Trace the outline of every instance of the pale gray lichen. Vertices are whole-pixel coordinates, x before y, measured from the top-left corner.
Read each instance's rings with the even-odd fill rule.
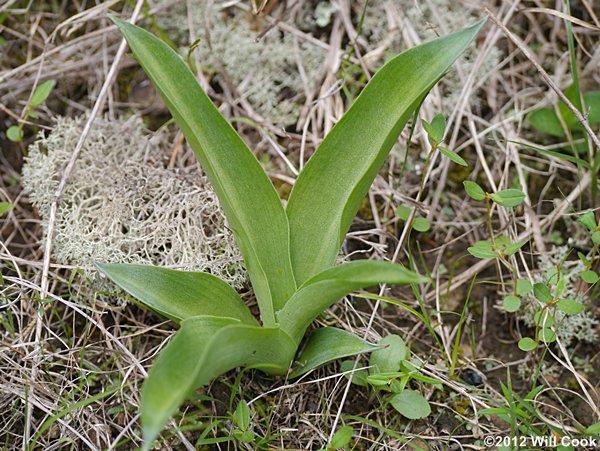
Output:
[[[422,42],[430,41],[444,34],[464,28],[473,24],[479,20],[480,12],[469,8],[466,4],[453,0],[406,1],[400,6],[395,2],[388,0],[375,0],[368,3],[363,23],[362,34],[374,48],[384,41],[389,41],[386,57],[390,57],[406,49],[406,45],[402,38],[401,24],[396,24],[391,20],[389,10],[396,9],[413,28],[415,33]],[[456,63],[455,67],[442,79],[439,85],[442,92],[442,110],[452,110],[459,100],[467,76],[474,68],[479,50],[472,46],[466,50]],[[478,69],[479,76],[486,76],[490,74],[500,61],[501,52],[498,48],[492,47]],[[355,5],[357,15],[361,12],[365,1],[359,1]],[[479,100],[477,96],[470,96],[469,101],[472,106],[476,106]]]
[[[570,249],[565,246],[555,246],[549,251],[542,254],[538,259],[538,266],[539,272],[534,275],[534,282],[547,283],[547,271],[560,266],[561,270],[560,275],[566,283],[561,298],[574,300],[583,304],[588,308],[591,300],[582,291],[577,289],[577,282],[585,268],[581,261],[566,260]],[[600,322],[588,309],[576,315],[567,315],[557,309],[555,316],[557,336],[566,347],[578,341],[593,343],[598,342],[597,328]],[[539,302],[534,299],[533,295],[529,295],[525,298],[524,307],[520,310],[519,317],[528,327],[535,327],[534,314],[540,310]]]
[[[127,120],[97,119],[76,162],[74,169],[68,180],[57,210],[53,243],[53,260],[58,263],[92,269],[95,262],[139,263],[210,272],[237,288],[241,288],[247,280],[240,253],[227,227],[216,196],[205,177],[200,174],[197,168],[173,169],[166,167],[168,145],[165,133],[152,135],[144,130],[141,119],[134,117]],[[40,212],[45,233],[52,200],[60,179],[82,130],[84,117],[75,119],[58,118],[53,129],[47,136],[43,134],[31,145],[23,170],[23,186],[31,201]]]
[[[247,99],[252,108],[261,116],[281,126],[297,123],[301,105],[305,99],[305,88],[316,89],[322,75],[321,70],[326,54],[324,49],[297,37],[276,27],[271,27],[263,36],[260,31],[267,23],[263,20],[235,7],[225,8],[227,2],[215,0],[209,10],[206,0],[191,0],[191,19],[195,34],[201,40],[196,50],[203,68],[225,83],[232,81],[241,97]],[[179,38],[175,41],[185,50],[185,43],[189,43],[189,36],[181,36],[183,30],[188,30],[187,10],[179,2],[177,10],[171,8],[157,14],[157,20],[168,36]],[[300,63],[306,77],[304,81],[299,70]]]

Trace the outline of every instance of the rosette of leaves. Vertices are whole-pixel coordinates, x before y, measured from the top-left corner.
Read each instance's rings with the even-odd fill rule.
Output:
[[[343,296],[360,289],[379,284],[409,284],[423,281],[422,277],[399,265],[380,261],[356,261],[336,266],[336,258],[345,235],[369,187],[402,129],[429,91],[474,38],[482,23],[406,51],[386,64],[373,78],[340,121],[328,134],[297,179],[285,209],[275,189],[254,155],[205,94],[184,62],[168,45],[142,29],[121,20],[113,19],[124,35],[131,49],[158,90],[196,155],[212,184],[240,247],[260,310],[260,322],[256,319],[235,290],[218,278],[206,273],[176,271],[152,266],[113,264],[97,265],[107,276],[151,309],[180,323],[180,330],[158,357],[142,389],[141,414],[145,449],[149,448],[167,421],[192,392],[227,371],[240,366],[251,366],[272,375],[285,375],[292,364],[306,329],[317,316]],[[299,358],[301,365],[294,377],[330,360],[371,351],[378,347],[340,329],[328,328],[313,334]]]

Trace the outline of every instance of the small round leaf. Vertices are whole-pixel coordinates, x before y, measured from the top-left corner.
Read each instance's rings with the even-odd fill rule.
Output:
[[[6,132],[6,135],[9,140],[13,142],[18,142],[22,141],[23,137],[23,132],[21,128],[15,125],[9,127]]]
[[[427,417],[431,412],[431,408],[427,400],[420,394],[412,390],[405,389],[400,393],[393,396],[390,400],[391,405],[403,416],[410,419],[418,419]]]
[[[514,312],[518,311],[521,305],[521,301],[518,297],[513,295],[509,295],[504,298],[503,303],[503,307],[505,311],[510,312]]]
[[[600,280],[600,278],[597,273],[591,270],[586,270],[581,273],[580,277],[586,282],[590,284],[594,284]]]
[[[518,343],[518,347],[523,351],[528,352],[536,348],[537,346],[537,342],[532,339],[528,337],[526,337],[521,339]]]
[[[525,279],[519,279],[517,282],[516,290],[518,295],[525,295],[529,293],[533,290],[533,286],[529,280]]]
[[[429,222],[424,218],[415,218],[412,224],[412,228],[419,232],[425,232],[429,231],[431,227]]]

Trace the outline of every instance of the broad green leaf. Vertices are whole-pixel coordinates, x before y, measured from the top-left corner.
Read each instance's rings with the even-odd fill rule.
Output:
[[[169,344],[160,354],[151,370],[142,388],[141,401],[141,421],[143,429],[144,444],[143,449],[148,450],[168,420],[193,391],[203,386],[216,377],[236,367],[252,365],[272,374],[284,374],[289,366],[297,346],[281,329],[264,328],[246,325],[232,319],[200,316],[187,319],[181,323],[181,328]]]
[[[532,350],[536,348],[538,343],[531,338],[527,337],[524,338],[520,339],[518,343],[518,347],[523,351],[527,352]]]
[[[54,86],[55,82],[54,80],[46,80],[37,87],[31,99],[30,103],[30,107],[34,108],[42,104],[47,98],[51,92]]]
[[[329,443],[329,448],[335,450],[341,449],[349,445],[355,430],[350,426],[344,426],[338,430],[333,437],[330,444]]]
[[[13,142],[18,142],[22,141],[23,137],[23,131],[19,126],[13,125],[8,128],[6,132],[6,135],[9,140]]]
[[[503,307],[505,311],[512,313],[518,311],[521,305],[521,301],[518,297],[513,295],[508,295],[510,296],[506,296],[503,300]]]
[[[517,286],[516,290],[518,295],[525,295],[533,291],[533,286],[531,282],[529,280],[525,279],[520,279],[518,280],[517,281]]]
[[[379,349],[379,346],[372,344],[353,334],[340,329],[329,327],[318,329],[311,335],[307,343],[298,360],[298,367],[290,376],[290,378],[296,378],[328,362],[342,358],[370,352]]]
[[[488,241],[477,241],[475,245],[467,249],[468,252],[475,257],[483,259],[489,259],[498,257],[498,252],[493,248],[492,244]]]
[[[467,193],[472,199],[480,201],[485,199],[486,195],[485,191],[475,182],[471,181],[463,181],[463,184]]]
[[[393,334],[385,337],[378,342],[378,346],[383,346],[383,348],[376,351],[371,354],[369,363],[371,367],[369,371],[372,374],[380,373],[395,372],[400,369],[401,362],[408,357],[408,349],[404,341],[400,336]]]
[[[438,150],[445,156],[455,163],[462,166],[467,167],[468,165],[466,161],[456,153],[446,148],[442,147],[438,147]]]
[[[368,386],[367,378],[368,376],[368,371],[359,364],[353,372],[345,375],[346,378],[351,379],[352,384],[364,387]],[[340,372],[346,373],[352,371],[354,367],[354,361],[350,360],[346,360],[341,363],[340,368]]]
[[[268,327],[274,325],[274,311],[280,309],[295,291],[296,287],[290,260],[289,229],[287,218],[277,193],[258,161],[240,137],[214,106],[182,59],[167,44],[140,28],[119,19],[112,18],[123,34],[147,75],[161,94],[175,120],[180,127],[206,173],[218,197],[240,247],[257,298],[263,321]],[[314,235],[306,241],[319,242]]]
[[[558,137],[563,137],[565,133],[561,124],[555,112],[549,108],[543,108],[532,111],[528,116],[527,119],[530,125],[537,130],[543,133]]]
[[[171,319],[179,321],[196,316],[207,316],[230,317],[251,325],[257,325],[257,322],[234,289],[217,277],[206,273],[182,271],[147,265],[123,264],[97,264],[98,268],[119,286],[138,299],[146,306]]]
[[[496,193],[491,194],[491,199],[498,204],[504,207],[510,208],[515,207],[521,204],[525,198],[525,194],[520,190],[516,189],[509,188],[509,189],[502,190]]]
[[[590,284],[594,284],[600,280],[600,278],[596,272],[591,270],[586,270],[581,273],[580,276],[585,282]]]
[[[399,265],[381,261],[359,260],[336,266],[324,271],[303,284],[281,311],[277,315],[279,325],[285,331],[298,343],[299,343],[308,325],[322,312],[343,297],[357,290],[380,284],[407,284],[423,282],[425,278]]]
[[[583,224],[589,231],[593,231],[597,228],[595,214],[593,211],[588,211],[583,215],[579,218],[579,222]]]
[[[485,22],[481,22],[473,26],[408,50],[391,60],[378,71],[342,118],[326,137],[307,164],[295,183],[286,209],[290,220],[292,264],[298,284],[302,284],[312,277],[333,265],[348,229],[364,197],[402,129],[429,91],[467,47]]]
[[[600,231],[592,233],[592,242],[596,244],[600,244]]]
[[[403,416],[410,419],[420,419],[429,416],[431,412],[430,406],[427,400],[420,394],[412,390],[405,389],[400,393],[393,396],[390,400],[390,404]]]
[[[535,283],[533,287],[533,291],[534,295],[538,300],[542,302],[547,303],[551,302],[553,298],[550,289],[543,283]]]
[[[236,424],[241,431],[247,431],[249,427],[250,423],[250,412],[248,404],[245,400],[241,400],[233,414],[233,418]]]
[[[568,315],[575,315],[581,313],[585,309],[584,305],[579,302],[572,300],[568,299],[564,299],[557,302],[557,308],[563,312]]]
[[[12,210],[13,210],[14,206],[13,204],[6,202],[0,202],[0,216]]]

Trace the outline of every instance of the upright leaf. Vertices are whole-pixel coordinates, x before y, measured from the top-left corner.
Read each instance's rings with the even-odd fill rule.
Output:
[[[144,445],[143,449],[148,450],[170,417],[193,391],[206,384],[216,377],[236,367],[250,365],[261,366],[264,371],[274,374],[283,374],[287,370],[296,350],[296,344],[280,330],[244,325],[233,319],[209,317],[194,317],[183,321],[181,329],[159,356],[142,388],[141,411],[141,422],[143,427]]]
[[[375,75],[348,111],[326,137],[301,173],[292,191],[287,208],[290,223],[292,264],[298,285],[333,265],[344,237],[362,201],[392,146],[406,123],[428,92],[466,48],[482,26],[481,22],[471,27],[406,51],[389,62]]]
[[[204,315],[234,318],[251,325],[257,325],[256,321],[235,290],[219,278],[206,273],[173,270],[149,265],[119,264],[97,264],[99,269],[118,285],[150,308],[174,320],[179,321],[195,316],[200,316]]]
[[[336,266],[324,271],[306,282],[294,295],[277,315],[277,318],[281,328],[289,334],[296,342],[300,341],[308,325],[322,312],[342,297],[354,291],[383,283],[390,284],[406,284],[423,282],[425,278],[399,265],[381,261],[359,260]]]
[[[113,18],[148,76],[161,94],[165,102],[195,153],[216,192],[239,245],[258,300],[262,318],[266,325],[274,325],[274,310],[281,308],[296,288],[290,260],[289,229],[286,215],[277,193],[260,164],[241,138],[219,112],[201,88],[192,73],[178,55],[167,45],[146,31],[129,23]]]

